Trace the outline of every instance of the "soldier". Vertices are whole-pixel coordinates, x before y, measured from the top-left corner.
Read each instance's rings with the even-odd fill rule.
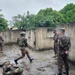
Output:
[[[0,31],[0,52],[3,52],[4,40],[2,35]]]
[[[5,62],[2,64],[4,64],[3,67],[3,75],[22,75],[23,71],[23,70],[24,69],[20,68],[14,64],[10,64],[10,61]]]
[[[69,37],[65,35],[65,29],[60,29],[59,32],[59,41],[58,39],[59,45],[58,58],[58,69],[59,73],[55,75],[62,75],[62,68],[63,62],[64,62],[66,73],[66,75],[69,75],[69,71],[68,58],[68,53],[71,45],[70,38]]]
[[[58,56],[57,55],[58,47],[58,37],[57,30],[55,29],[53,30],[54,36],[53,38],[54,42],[54,50],[55,56],[54,57]]]
[[[27,40],[25,37],[25,32],[21,32],[20,35],[20,36],[17,41],[18,44],[20,48],[22,56],[14,60],[17,65],[19,63],[17,61],[23,58],[24,56],[25,58],[25,54],[26,54],[31,64],[33,59],[31,59],[31,58],[28,51],[27,52],[26,47],[28,47]]]

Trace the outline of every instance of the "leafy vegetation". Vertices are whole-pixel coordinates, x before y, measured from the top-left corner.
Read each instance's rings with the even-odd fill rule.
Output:
[[[33,14],[29,15],[24,16],[26,15],[22,15],[18,14],[18,15],[13,17],[13,20],[14,26],[18,28],[19,29],[28,29],[38,27],[56,27],[57,24],[61,24],[61,23],[65,22],[63,15],[58,12],[59,11],[54,10],[51,8],[46,8],[48,9],[43,9],[39,11],[37,15],[31,15]]]
[[[75,12],[74,14],[75,10],[75,4],[71,3],[69,4],[67,4],[64,8],[59,11],[54,10],[51,8],[42,9],[36,14],[38,15],[21,15],[17,14],[19,15],[13,17],[13,22],[15,23],[13,23],[15,27],[17,27],[19,29],[28,29],[38,27],[56,27],[56,25],[61,24],[73,22],[75,21],[75,17],[74,19],[75,15]]]
[[[0,14],[0,32],[5,30],[9,27],[8,26],[7,22],[5,18],[3,18],[3,14]]]
[[[69,4],[67,4],[64,8],[59,11],[63,16],[65,20],[66,23],[74,22],[75,20],[75,4],[71,3]]]
[[[0,17],[0,32],[5,30],[9,27],[8,26],[7,22],[4,18]]]

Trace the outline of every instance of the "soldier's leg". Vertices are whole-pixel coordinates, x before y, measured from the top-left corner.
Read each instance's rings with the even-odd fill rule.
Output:
[[[32,58],[31,60],[31,58],[28,51],[26,49],[25,52],[31,64],[33,60]]]
[[[57,45],[54,44],[54,54],[55,54],[54,58],[57,57],[57,52],[58,48]]]
[[[69,75],[69,67],[68,60],[68,56],[66,55],[65,54],[64,61],[66,71],[66,75]]]
[[[18,58],[14,60],[17,65],[19,63],[17,61],[25,57],[25,53],[24,50],[21,50],[21,54],[23,55]]]
[[[58,75],[62,75],[62,57],[60,56],[58,56]]]
[[[1,64],[0,63],[0,67],[3,67],[6,62],[5,62]]]
[[[54,52],[56,55],[56,45],[54,43]]]
[[[4,45],[0,44],[0,52],[3,53],[3,46]]]
[[[3,47],[4,47],[2,43],[2,47],[1,49],[3,52]]]

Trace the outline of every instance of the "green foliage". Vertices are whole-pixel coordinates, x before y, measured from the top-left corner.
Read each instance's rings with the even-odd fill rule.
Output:
[[[9,27],[8,26],[7,22],[5,18],[3,18],[3,14],[0,13],[0,32],[5,30]],[[0,12],[2,11],[1,9]]]
[[[56,25],[64,22],[64,20],[63,15],[56,11],[51,8],[46,8],[48,9],[43,9],[39,11],[37,15],[27,15],[29,16],[22,15],[18,15],[13,17],[14,25],[15,26],[19,29],[28,29],[38,27],[56,27]]]
[[[71,3],[69,4],[67,4],[64,8],[59,11],[62,15],[63,13],[64,18],[66,23],[74,22],[75,20],[75,4]]]
[[[24,16],[26,15],[21,15],[17,14],[19,15],[13,17],[14,26],[18,28],[19,29],[30,29],[34,27],[35,27],[35,16],[34,15]],[[19,16],[20,16],[20,17],[19,18]]]
[[[25,15],[27,16],[23,15],[19,15],[18,13],[18,15],[13,17],[13,21],[14,25],[15,26],[19,29],[29,29],[37,27],[56,27],[56,25],[66,23],[74,22],[75,20],[75,4],[71,3],[69,4],[67,4],[64,8],[59,11],[54,10],[51,8],[41,9],[38,13],[37,15],[27,15],[29,16]]]
[[[58,24],[65,22],[63,15],[56,11],[56,10],[52,10],[52,8],[43,9],[43,10],[41,10],[38,12],[37,16],[39,18],[39,22],[38,23],[40,23],[41,26],[43,27],[55,27]],[[40,18],[39,17],[40,17]]]
[[[4,18],[0,17],[0,32],[5,30],[9,27],[8,26],[7,22]]]

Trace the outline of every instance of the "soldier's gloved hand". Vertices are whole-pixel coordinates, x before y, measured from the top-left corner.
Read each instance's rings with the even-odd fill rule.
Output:
[[[67,56],[69,52],[66,50],[65,53]]]

